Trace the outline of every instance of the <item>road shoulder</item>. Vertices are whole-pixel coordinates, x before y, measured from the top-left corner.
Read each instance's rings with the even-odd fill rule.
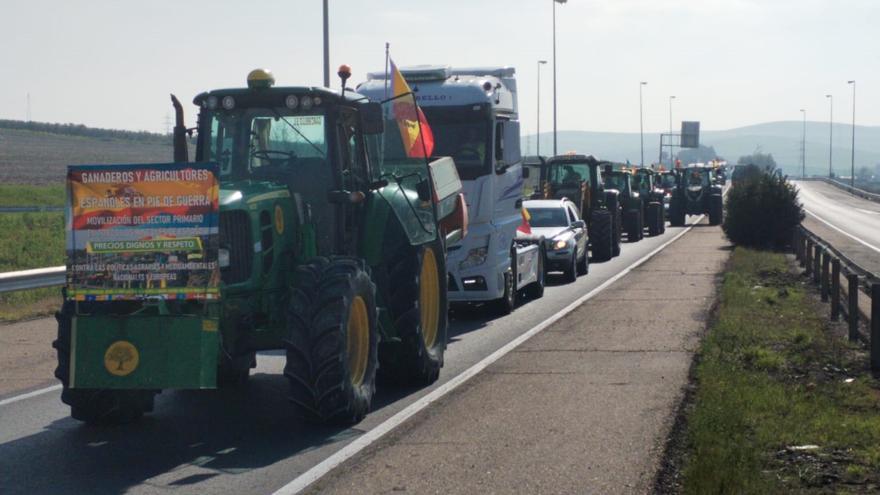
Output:
[[[717,279],[730,253],[718,227],[699,226],[637,269],[488,368],[479,375],[313,485],[312,493],[383,493],[391,491],[461,493],[529,493],[646,492],[652,488],[668,432],[688,381],[688,371],[715,296]]]

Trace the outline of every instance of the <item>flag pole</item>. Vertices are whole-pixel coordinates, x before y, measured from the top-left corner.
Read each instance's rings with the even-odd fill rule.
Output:
[[[385,56],[386,54],[385,63],[385,92],[384,99],[387,100],[388,98],[388,93],[389,71],[389,58],[390,60],[389,49],[390,43],[386,41],[385,46]]]

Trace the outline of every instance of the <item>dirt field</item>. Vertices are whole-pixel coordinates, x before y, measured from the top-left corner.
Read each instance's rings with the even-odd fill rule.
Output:
[[[172,148],[169,140],[168,144],[141,142],[133,140],[85,137],[12,129],[0,129],[0,184],[60,184],[64,181],[67,164],[153,163],[172,162]]]

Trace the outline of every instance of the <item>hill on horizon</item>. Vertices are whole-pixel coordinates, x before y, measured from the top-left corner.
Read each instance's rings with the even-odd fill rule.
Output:
[[[762,123],[733,129],[701,131],[700,145],[713,146],[718,155],[731,162],[736,162],[740,156],[748,155],[757,150],[772,154],[779,165],[786,173],[799,174],[801,169],[801,155],[802,121],[781,121]],[[558,153],[575,151],[614,161],[638,163],[640,159],[639,133],[581,131],[558,131]],[[807,121],[806,126],[806,174],[827,175],[829,162],[828,149],[829,123]],[[873,168],[880,163],[880,126],[862,126],[856,125],[856,170],[864,165]],[[834,147],[832,151],[834,170],[838,175],[850,175],[852,127],[848,124],[834,123],[833,136]],[[660,134],[656,133],[645,133],[645,163],[658,162]],[[522,136],[521,146],[524,154],[534,154],[536,150],[535,134]],[[541,132],[541,152],[546,155],[552,150],[552,133]]]

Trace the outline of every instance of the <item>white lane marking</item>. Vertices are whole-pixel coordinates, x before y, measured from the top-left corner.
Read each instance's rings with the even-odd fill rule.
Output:
[[[869,248],[879,253],[880,253],[880,248],[877,247],[847,232],[827,221],[823,219],[808,209],[804,208],[804,211],[816,219],[833,229],[845,235]]]
[[[51,386],[23,394],[11,397],[6,399],[0,400],[0,406],[2,406],[23,400],[41,395],[58,390],[62,388],[60,384]]]
[[[562,310],[514,339],[463,372],[397,413],[387,420],[368,431],[341,449],[276,491],[272,495],[292,495],[300,492],[329,472],[370,445],[417,413],[455,389],[533,336],[540,332],[607,288],[690,231],[696,223],[701,222],[705,215],[700,215],[697,219],[681,232],[594,289],[571,303]]]

